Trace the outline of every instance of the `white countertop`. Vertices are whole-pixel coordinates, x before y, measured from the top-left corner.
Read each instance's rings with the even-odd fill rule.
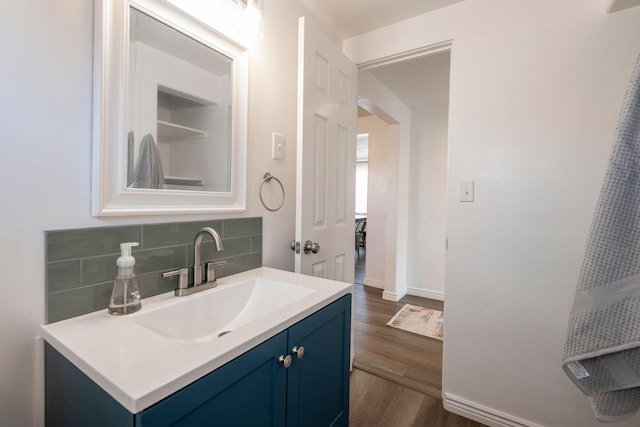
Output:
[[[107,309],[42,326],[41,332],[44,339],[134,415],[214,370],[327,305],[352,291],[350,284],[263,267],[220,279],[216,288],[184,297],[176,297],[172,292],[148,298],[142,299],[142,309],[136,313],[123,316],[108,315]],[[223,337],[203,343],[193,344],[172,340],[134,321],[136,316],[174,302],[175,298],[193,298],[203,293],[212,292],[254,278],[263,278],[303,287],[313,290],[311,294],[281,308],[255,322],[250,323]]]

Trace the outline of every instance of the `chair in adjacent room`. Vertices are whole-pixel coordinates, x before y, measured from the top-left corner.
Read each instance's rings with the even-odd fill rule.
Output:
[[[360,248],[366,248],[366,220],[364,221],[356,221],[355,232],[355,249],[357,252],[359,258],[360,255]]]

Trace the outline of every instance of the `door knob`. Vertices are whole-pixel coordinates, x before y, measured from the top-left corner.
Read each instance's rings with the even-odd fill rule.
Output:
[[[291,250],[295,251],[298,255],[300,252],[300,242],[298,242],[294,240],[294,241],[291,242],[290,245]]]
[[[305,254],[309,254],[311,252],[315,254],[319,253],[320,247],[318,243],[314,243],[309,240],[307,240],[304,245],[304,250]]]
[[[292,362],[292,357],[289,355],[283,356],[285,355],[280,355],[278,359],[278,362],[284,366],[284,368],[289,368]]]
[[[299,359],[303,358],[304,354],[304,347],[302,346],[294,346],[292,349],[292,353],[294,353]]]

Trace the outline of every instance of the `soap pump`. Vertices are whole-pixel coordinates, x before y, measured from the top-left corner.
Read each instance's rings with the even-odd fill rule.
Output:
[[[135,259],[131,254],[131,248],[140,244],[137,242],[120,243],[121,255],[117,260],[118,271],[116,276],[108,309],[109,314],[118,315],[129,314],[138,311],[141,307],[140,295],[134,272]]]

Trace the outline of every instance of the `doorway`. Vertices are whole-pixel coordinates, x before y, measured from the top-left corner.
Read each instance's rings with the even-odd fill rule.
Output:
[[[426,52],[420,56],[369,67],[359,72],[359,104],[370,116],[358,115],[358,133],[369,132],[371,138],[370,126],[376,126],[375,118],[386,127],[387,148],[383,158],[386,163],[383,183],[372,169],[372,162],[369,158],[369,187],[383,188],[387,191],[382,208],[386,213],[385,229],[381,232],[369,224],[367,240],[373,241],[378,233],[384,235],[385,256],[373,261],[370,250],[367,258],[370,265],[383,266],[384,272],[375,280],[368,282],[372,277],[368,268],[364,284],[384,288],[383,298],[396,301],[406,294],[441,300],[444,300],[448,169],[448,113],[449,109],[450,49],[441,49],[435,52]],[[369,195],[368,217],[372,215],[371,200],[373,196]],[[370,141],[370,151],[375,144]]]

